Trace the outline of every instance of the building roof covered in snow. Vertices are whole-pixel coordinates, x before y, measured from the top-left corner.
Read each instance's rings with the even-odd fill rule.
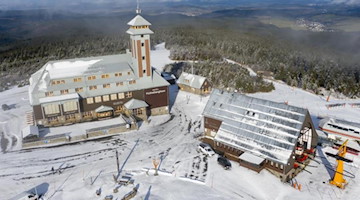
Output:
[[[251,153],[262,158],[271,160],[285,164],[287,163],[295,146],[306,117],[309,113],[306,109],[256,98],[236,93],[230,93],[215,89],[212,93],[203,113],[204,116],[222,121],[219,129],[214,139],[218,141],[243,151]]]
[[[187,85],[193,88],[200,89],[204,83],[206,79],[207,78],[197,75],[191,74],[184,72],[180,75],[180,76],[177,82],[180,84]]]
[[[49,62],[38,71],[31,76],[29,89],[31,105],[36,105],[40,103],[44,103],[50,100],[59,98],[61,99],[66,97],[69,95],[61,95],[61,90],[67,90],[69,94],[76,93],[82,98],[92,97],[114,93],[133,91],[170,85],[167,81],[162,78],[160,74],[155,71],[153,72],[151,77],[147,77],[139,78],[135,75],[131,58],[131,54],[123,54],[121,55],[115,55],[74,59]],[[56,81],[62,79],[65,83],[57,84],[52,84],[52,81]],[[54,92],[53,97],[46,97],[45,92]],[[88,76],[96,76],[95,80],[88,80]],[[90,90],[89,86],[97,86],[96,90]],[[75,82],[74,78],[81,78],[82,81]],[[108,78],[102,78],[102,75],[108,75]],[[118,77],[114,73],[122,73]],[[76,91],[76,88],[81,88],[81,90]]]
[[[134,18],[129,22],[128,21],[128,25],[133,26],[149,26],[152,24],[149,22],[140,15],[138,15]]]
[[[144,101],[143,101],[136,99],[132,99],[130,100],[126,103],[123,105],[128,109],[135,109],[147,107],[150,106]]]
[[[22,137],[25,138],[36,136],[37,138],[39,135],[39,131],[37,126],[30,125],[26,126],[23,130],[22,128]]]

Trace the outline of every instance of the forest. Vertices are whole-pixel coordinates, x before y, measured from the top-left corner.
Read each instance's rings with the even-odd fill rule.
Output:
[[[224,17],[213,18],[208,16],[202,17],[191,17],[179,15],[160,15],[146,17],[154,24],[152,28],[155,33],[152,37],[152,46],[161,42],[166,42],[166,46],[171,52],[171,59],[178,60],[199,61],[194,67],[196,73],[210,78],[216,87],[233,89],[245,92],[268,91],[272,90],[274,86],[263,81],[262,77],[252,77],[241,67],[227,63],[223,59],[230,59],[240,63],[249,65],[254,71],[263,71],[272,72],[275,79],[281,80],[290,85],[319,93],[322,88],[344,94],[351,98],[360,97],[360,71],[358,54],[360,50],[356,47],[335,46],[336,40],[340,40],[345,44],[351,43],[346,38],[357,33],[350,34],[338,32],[310,33],[306,31],[296,31],[263,24],[254,18]],[[128,45],[128,37],[125,33],[127,26],[124,25],[131,16],[113,17],[96,17],[90,20],[84,18],[68,19],[58,19],[63,26],[48,25],[48,21],[39,21],[38,26],[44,25],[44,31],[40,36],[36,36],[28,30],[22,32],[30,32],[31,37],[24,39],[18,39],[6,48],[2,48],[0,52],[0,90],[4,90],[13,85],[26,85],[30,75],[49,61],[62,59],[124,53]],[[11,32],[0,31],[0,36],[3,42],[12,41]],[[181,66],[187,72],[190,68],[186,63]]]

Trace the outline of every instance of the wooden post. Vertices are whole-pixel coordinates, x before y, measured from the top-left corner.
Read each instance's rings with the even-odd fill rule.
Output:
[[[120,171],[118,170],[120,170],[119,163],[118,152],[116,149],[116,156],[117,170],[119,176]]]

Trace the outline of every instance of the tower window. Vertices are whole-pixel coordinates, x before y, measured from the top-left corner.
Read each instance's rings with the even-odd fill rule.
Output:
[[[146,72],[146,70],[143,70],[144,75]]]
[[[145,60],[145,56],[144,57],[143,55],[142,60]]]
[[[141,43],[141,46],[144,47],[144,43]]]
[[[145,35],[141,35],[142,39],[144,36]]]

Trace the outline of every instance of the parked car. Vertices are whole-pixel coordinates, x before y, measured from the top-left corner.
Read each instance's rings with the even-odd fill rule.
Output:
[[[205,143],[200,143],[198,147],[198,151],[203,153],[204,154],[208,156],[212,156],[216,154],[215,153],[211,147],[209,147],[211,146]]]
[[[220,156],[219,156],[217,160],[219,164],[225,168],[226,169],[230,169],[231,167],[231,163],[227,158]]]

